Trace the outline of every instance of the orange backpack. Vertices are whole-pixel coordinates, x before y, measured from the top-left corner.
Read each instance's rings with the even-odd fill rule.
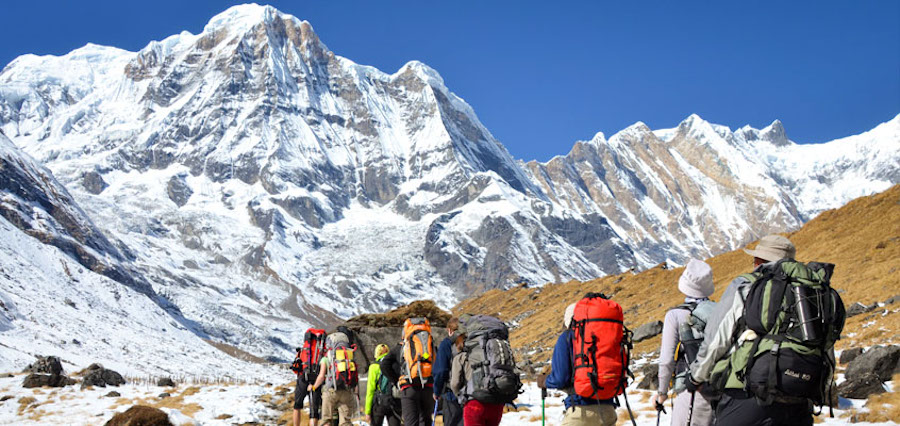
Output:
[[[410,318],[405,321],[403,329],[403,346],[402,350],[405,374],[400,380],[401,387],[408,385],[417,384],[423,387],[432,382],[432,366],[434,354],[434,349],[430,323],[427,318]]]

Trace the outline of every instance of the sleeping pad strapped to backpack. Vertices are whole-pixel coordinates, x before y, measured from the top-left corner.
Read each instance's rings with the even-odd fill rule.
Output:
[[[577,302],[571,324],[573,335],[574,387],[577,394],[585,398],[605,400],[613,398],[623,393],[627,384],[627,379],[631,374],[628,368],[631,346],[630,331],[625,328],[623,322],[623,311],[619,304],[598,293],[590,293]]]
[[[465,393],[480,402],[492,404],[501,404],[510,403],[518,397],[522,384],[509,342],[509,334],[508,327],[499,319],[485,315],[475,315],[466,319],[464,324],[467,331],[464,349],[468,355],[468,361],[472,371],[471,377],[467,377],[466,389]]]
[[[331,376],[331,381],[335,389],[350,389],[354,387],[358,384],[358,375],[357,368],[354,358],[354,354],[356,347],[349,344],[349,338],[345,333],[339,332],[335,332],[327,336],[328,357],[330,358],[331,366],[329,373]]]

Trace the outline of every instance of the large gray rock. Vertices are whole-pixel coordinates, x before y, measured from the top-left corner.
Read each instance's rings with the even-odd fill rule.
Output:
[[[846,310],[846,315],[848,318],[854,316],[869,312],[878,307],[877,303],[870,305],[864,305],[858,302],[857,302],[852,305]]]
[[[868,374],[874,374],[883,382],[891,380],[893,374],[897,373],[900,366],[900,345],[892,345],[890,346],[879,346],[871,348],[859,356],[850,363],[846,371],[845,376],[848,380],[856,380]]]
[[[854,348],[843,350],[840,355],[839,364],[847,364],[851,362],[863,353],[863,348]]]
[[[61,375],[63,371],[60,359],[55,356],[38,356],[36,361],[25,368],[24,371],[34,373],[41,373],[51,375]]]
[[[25,378],[22,386],[25,388],[38,388],[46,386],[51,387],[63,387],[75,384],[75,380],[63,375],[55,375],[32,373]]]
[[[880,394],[885,392],[882,382],[876,374],[866,373],[847,380],[838,386],[838,395],[845,398],[856,399],[864,399],[874,394]]]
[[[652,321],[654,322],[647,323],[639,327],[634,331],[633,340],[635,342],[639,342],[653,337],[662,333],[663,327],[663,322],[659,321]]]
[[[112,386],[117,386],[125,384],[125,380],[121,374],[115,371],[104,368],[98,364],[93,364],[85,371],[85,375],[82,381],[81,388],[84,389],[89,386],[101,387]]]
[[[187,183],[185,175],[177,175],[171,177],[167,184],[167,195],[177,206],[182,207],[187,203],[193,192],[189,185]]]
[[[90,193],[96,195],[100,194],[104,189],[108,187],[107,183],[97,171],[91,171],[85,172],[82,176],[82,186]]]
[[[643,376],[636,388],[648,390],[657,390],[659,377],[658,373],[659,365],[656,363],[649,363],[641,367],[640,371],[643,375]]]

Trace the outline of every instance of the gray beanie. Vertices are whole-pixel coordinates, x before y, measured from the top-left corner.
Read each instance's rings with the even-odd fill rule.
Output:
[[[687,296],[695,298],[705,298],[710,296],[714,291],[714,286],[711,267],[703,261],[691,259],[686,266],[684,271],[679,279],[678,289]]]

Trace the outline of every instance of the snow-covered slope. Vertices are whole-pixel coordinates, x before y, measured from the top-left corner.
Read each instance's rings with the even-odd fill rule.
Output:
[[[898,180],[897,119],[853,144],[876,140],[880,149],[848,149],[846,162],[822,156],[816,166],[803,161],[813,157],[789,141],[779,123],[762,130],[745,128],[735,132],[692,116],[677,128],[655,132],[639,123],[611,137],[577,143],[570,154],[543,164],[517,162],[480,122],[471,107],[448,89],[437,71],[413,60],[392,75],[333,54],[318,38],[310,24],[266,6],[236,5],[213,18],[199,35],[185,32],[151,43],[137,53],[92,44],[62,56],[21,56],[0,71],[0,129],[20,148],[48,167],[74,197],[62,204],[81,207],[107,241],[109,257],[127,273],[115,280],[139,279],[197,325],[197,331],[260,356],[285,359],[308,325],[327,326],[342,316],[385,309],[414,299],[433,298],[446,308],[465,296],[492,287],[591,278],[669,259],[678,262],[732,249],[763,233],[794,228],[820,210],[823,203],[840,203]],[[813,179],[820,189],[798,189]]]

